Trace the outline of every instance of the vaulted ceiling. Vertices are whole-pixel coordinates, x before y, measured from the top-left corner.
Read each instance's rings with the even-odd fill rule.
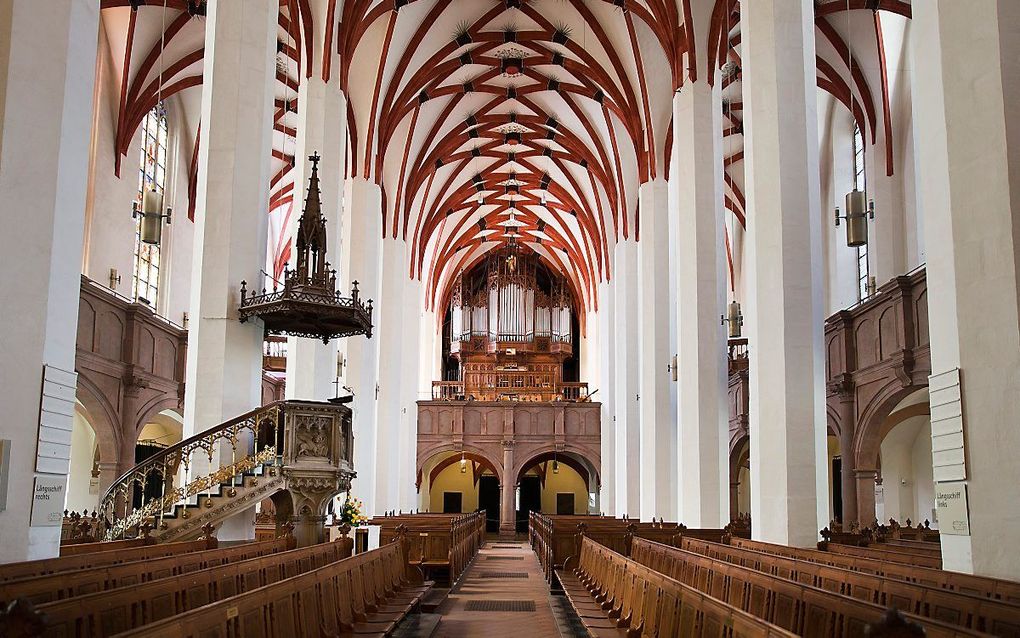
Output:
[[[548,265],[564,273],[588,308],[597,307],[596,284],[612,276],[609,257],[616,241],[639,237],[638,186],[651,179],[667,178],[672,140],[671,103],[673,92],[698,76],[711,79],[721,67],[724,124],[725,206],[740,226],[744,221],[740,11],[739,0],[280,0],[278,73],[270,214],[283,215],[293,206],[293,157],[298,120],[297,83],[309,73],[308,58],[324,55],[323,75],[336,76],[348,99],[348,154],[345,175],[368,179],[382,186],[384,234],[408,242],[407,274],[425,281],[430,303],[442,302],[456,273],[512,238],[536,251]],[[121,89],[116,154],[122,160],[145,112],[160,98],[180,93],[188,139],[196,150],[201,137],[198,121],[204,40],[204,2],[196,0],[103,0],[103,19]],[[817,86],[850,109],[872,145],[882,140],[887,173],[895,169],[892,94],[896,89],[900,52],[886,43],[882,27],[902,30],[911,6],[905,0],[816,0]],[[269,238],[281,267],[289,251],[285,232]],[[190,203],[193,210],[198,153],[189,162]],[[314,23],[325,20],[325,42],[313,42]]]

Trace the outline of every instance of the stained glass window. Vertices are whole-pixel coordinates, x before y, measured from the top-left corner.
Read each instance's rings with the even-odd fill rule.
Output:
[[[863,137],[859,126],[855,125],[853,139],[853,152],[854,188],[862,192],[866,191],[865,161]],[[860,300],[865,299],[869,293],[869,278],[870,274],[868,254],[868,243],[857,248],[858,254],[857,258],[858,264],[858,291]]]
[[[164,194],[167,165],[168,127],[165,105],[161,102],[146,115],[141,125],[141,146],[139,172],[139,185],[137,199],[140,208],[145,190],[153,190],[160,194]],[[133,286],[133,296],[137,299],[145,300],[155,310],[158,298],[160,259],[160,247],[141,242],[139,217],[136,222]]]

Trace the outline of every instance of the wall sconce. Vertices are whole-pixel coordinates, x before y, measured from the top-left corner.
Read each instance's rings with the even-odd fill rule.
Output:
[[[111,290],[116,290],[117,284],[121,283],[121,277],[119,274],[117,269],[111,267],[109,276],[110,286],[109,286]]]
[[[186,311],[182,313],[182,326],[184,329],[188,329],[189,317],[189,313]]]
[[[847,220],[846,239],[847,247],[858,247],[868,244],[868,234],[867,219],[874,219],[875,211],[874,200],[868,202],[864,192],[856,189],[846,195],[846,215],[841,215],[838,206],[835,210],[835,226],[839,228],[841,219]]]
[[[171,210],[168,206],[163,213],[163,195],[148,189],[144,191],[140,209],[137,201],[132,204],[132,218],[141,217],[139,233],[141,242],[152,245],[160,245],[163,220],[168,226],[171,221]]]
[[[466,473],[466,459],[464,454],[462,451],[462,455],[460,461],[460,471],[462,474]]]
[[[727,315],[721,316],[721,325],[728,325],[728,334],[729,338],[739,338],[741,334],[743,319],[739,302],[734,301],[729,304]]]

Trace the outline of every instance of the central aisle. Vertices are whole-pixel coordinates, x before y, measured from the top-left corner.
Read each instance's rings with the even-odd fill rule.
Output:
[[[560,629],[561,623],[556,619],[563,613],[554,613],[548,585],[537,557],[527,543],[489,541],[481,550],[462,578],[460,586],[452,592],[442,607],[439,635],[444,637],[525,638],[542,638],[574,635],[568,629]]]

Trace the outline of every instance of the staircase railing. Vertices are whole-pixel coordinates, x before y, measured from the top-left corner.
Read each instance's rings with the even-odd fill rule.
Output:
[[[183,504],[191,497],[204,492],[208,493],[237,476],[265,465],[278,465],[283,447],[284,421],[284,401],[278,401],[250,411],[162,450],[141,462],[114,481],[100,502],[100,513],[106,522],[105,540],[111,540],[141,533],[142,525],[149,524],[158,526],[166,514],[179,504]],[[174,488],[175,478],[182,469],[181,485]],[[151,489],[158,484],[158,490]]]

